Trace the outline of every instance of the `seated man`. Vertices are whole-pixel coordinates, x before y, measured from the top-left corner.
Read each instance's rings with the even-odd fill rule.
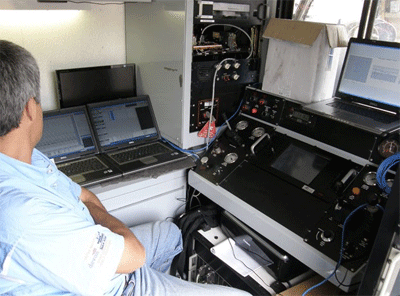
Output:
[[[36,62],[30,53],[21,47],[10,42],[0,40],[0,257],[0,295],[7,295],[203,295],[250,295],[246,292],[221,286],[190,283],[165,273],[168,269],[174,256],[182,250],[181,234],[176,225],[168,222],[157,222],[138,226],[130,229],[108,213],[97,197],[88,190],[71,181],[45,156],[34,148],[41,138],[43,125],[42,109],[40,103],[39,70]]]

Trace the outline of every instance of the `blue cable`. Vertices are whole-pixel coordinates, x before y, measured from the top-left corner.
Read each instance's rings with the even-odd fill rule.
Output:
[[[205,146],[201,148],[189,150],[181,148],[177,146],[170,141],[162,137],[162,140],[168,143],[176,149],[184,153],[186,153],[190,154],[198,159],[199,159],[199,157],[196,153],[195,155],[196,152],[200,152],[208,148],[208,146]],[[244,100],[242,100],[239,105],[239,106],[233,115],[227,120],[228,122],[239,112]],[[217,130],[216,134],[217,136],[221,128],[225,125],[226,125],[226,122],[224,122]],[[218,137],[214,136],[210,142],[207,144],[209,145],[213,143],[213,141]]]
[[[386,175],[389,170],[400,161],[400,152],[398,152],[382,161],[377,170],[376,176],[378,185],[385,193],[389,194],[391,191],[391,187],[387,185],[386,179]]]
[[[333,276],[334,276],[338,268],[340,267],[343,255],[344,238],[345,232],[345,228],[348,222],[348,221],[353,214],[359,210],[364,208],[368,206],[368,204],[363,204],[358,207],[351,212],[346,218],[343,224],[343,226],[341,240],[340,254],[339,259],[337,263],[333,272],[325,279],[319,283],[308,289],[301,295],[304,296],[310,292],[312,290],[324,284]],[[379,205],[376,206],[381,210],[384,211],[383,207]]]

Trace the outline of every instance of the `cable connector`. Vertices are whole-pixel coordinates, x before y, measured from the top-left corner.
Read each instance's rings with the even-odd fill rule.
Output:
[[[215,65],[216,71],[219,71],[222,67],[223,66],[219,63],[220,64]]]

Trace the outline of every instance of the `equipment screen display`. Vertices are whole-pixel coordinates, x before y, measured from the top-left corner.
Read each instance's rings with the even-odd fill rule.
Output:
[[[329,162],[331,160],[322,156],[311,152],[299,147],[292,144],[273,162],[272,167],[302,182],[309,185],[314,179],[325,167]]]
[[[293,117],[297,119],[304,120],[302,121],[307,121],[307,123],[310,119],[310,116],[307,114],[296,111],[293,112]]]

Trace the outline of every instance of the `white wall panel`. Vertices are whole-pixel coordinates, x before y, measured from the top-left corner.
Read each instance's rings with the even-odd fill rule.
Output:
[[[22,46],[31,52],[38,62],[41,72],[41,86],[42,106],[45,111],[59,107],[56,97],[55,69],[86,67],[110,64],[126,63],[125,44],[124,5],[91,5],[89,10],[0,10],[0,38],[11,41]]]

